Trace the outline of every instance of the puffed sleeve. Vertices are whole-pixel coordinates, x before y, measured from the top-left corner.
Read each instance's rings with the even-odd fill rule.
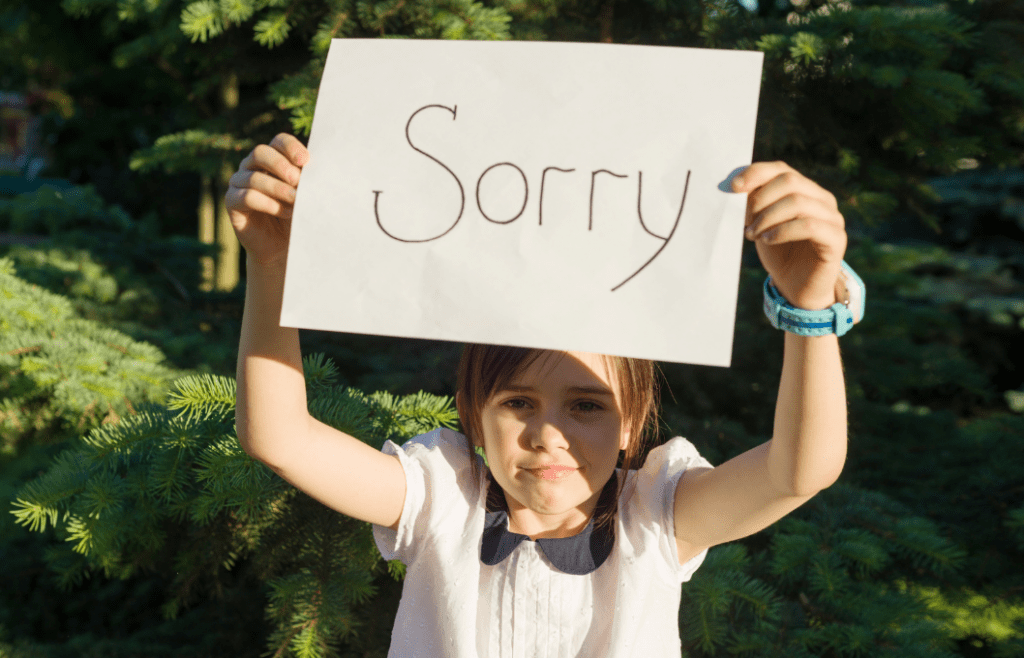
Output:
[[[676,487],[680,479],[689,468],[713,467],[689,441],[682,437],[677,437],[651,450],[637,475],[635,492],[630,504],[631,515],[640,526],[655,535],[661,562],[667,566],[670,574],[680,582],[688,581],[707,556],[706,550],[681,565],[679,564],[675,532],[674,504]]]
[[[386,441],[381,450],[385,454],[397,455],[405,474],[406,494],[397,530],[374,524],[372,528],[375,542],[384,560],[398,559],[408,566],[415,561],[419,550],[439,534],[465,527],[477,496],[477,484],[473,482],[468,442],[464,435],[444,427],[409,439],[401,448],[391,441]]]

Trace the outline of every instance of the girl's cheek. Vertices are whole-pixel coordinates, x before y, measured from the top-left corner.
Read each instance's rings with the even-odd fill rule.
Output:
[[[517,436],[524,431],[526,424],[520,419],[514,416],[506,415],[498,418],[495,426],[497,437],[495,438],[504,439],[513,436]]]

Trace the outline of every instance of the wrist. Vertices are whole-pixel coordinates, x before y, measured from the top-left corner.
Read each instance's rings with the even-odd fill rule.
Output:
[[[802,336],[820,336],[830,334],[842,336],[858,321],[863,318],[865,292],[863,281],[843,260],[842,265],[843,288],[837,283],[831,291],[807,291],[790,301],[775,286],[771,277],[767,277],[763,286],[764,296],[764,311],[773,327]]]
[[[834,296],[829,296],[825,297],[803,298],[798,298],[798,303],[793,303],[794,307],[805,310],[816,311],[829,309],[832,305],[838,301]]]
[[[851,282],[845,268],[840,268],[836,281],[830,290],[809,292],[801,295],[787,295],[771,278],[771,283],[788,302],[796,309],[811,311],[822,311],[828,309],[834,304],[838,303],[843,304],[854,311],[854,321],[858,323],[860,319],[856,311],[859,305],[860,288],[855,283]]]
[[[767,280],[778,298],[792,308],[807,311],[821,311],[829,309],[834,303],[843,301],[837,294],[838,286],[820,290],[806,290],[798,292],[788,290],[779,284],[770,274]]]
[[[283,274],[286,269],[286,257],[282,257],[275,260],[267,261],[262,261],[247,253],[246,258],[246,273],[274,275]]]

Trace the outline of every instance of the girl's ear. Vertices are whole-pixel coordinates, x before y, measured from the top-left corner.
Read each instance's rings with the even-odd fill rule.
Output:
[[[626,450],[630,443],[631,431],[631,427],[629,423],[624,423],[620,439],[620,450]]]

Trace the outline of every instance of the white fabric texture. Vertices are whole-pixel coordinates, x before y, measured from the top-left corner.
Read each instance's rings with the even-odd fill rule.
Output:
[[[480,479],[473,481],[466,436],[448,429],[438,429],[411,439],[401,447],[387,440],[381,452],[398,455],[406,476],[406,497],[397,530],[373,525],[374,540],[385,560],[398,559],[408,566],[388,658],[438,657],[467,658],[678,658],[682,652],[677,620],[683,582],[688,581],[707,555],[705,551],[680,566],[674,535],[674,493],[678,480],[689,467],[711,466],[684,437],[677,437],[651,451],[641,469],[629,471],[619,503],[614,550],[600,567],[588,575],[571,575],[555,570],[534,541],[523,541],[507,559],[492,567],[479,559],[486,509],[486,468],[479,456]]]

